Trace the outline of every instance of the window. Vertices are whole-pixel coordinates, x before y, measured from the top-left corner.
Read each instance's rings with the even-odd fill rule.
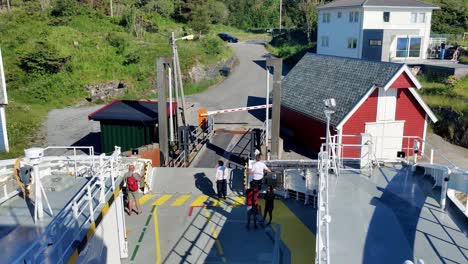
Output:
[[[383,12],[383,21],[385,22],[389,22],[390,20],[390,12]]]
[[[375,40],[371,39],[370,41],[369,39],[369,46],[382,46],[382,40]]]
[[[337,15],[338,18],[341,18],[342,14],[342,12],[338,12]]]
[[[355,11],[357,12],[350,12],[349,15],[349,22],[353,23],[354,22],[358,22],[359,20],[359,12]]]
[[[421,37],[409,37],[411,38],[404,37],[400,37],[402,38],[397,38],[397,44],[396,57],[404,58],[405,57],[419,57],[420,55],[421,43]]]
[[[411,23],[417,23],[417,13],[411,13]]]
[[[329,40],[328,36],[322,36],[321,39],[321,46],[324,47],[329,47]]]
[[[356,49],[357,47],[357,39],[355,38],[348,38],[348,42],[347,47],[349,49]]]
[[[325,23],[330,23],[330,13],[323,13],[322,16],[322,22]]]
[[[419,23],[425,23],[425,13],[419,13],[418,20]]]

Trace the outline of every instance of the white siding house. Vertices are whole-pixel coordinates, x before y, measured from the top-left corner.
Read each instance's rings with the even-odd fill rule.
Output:
[[[317,53],[322,54],[382,61],[393,61],[413,59],[426,59],[430,33],[432,12],[437,6],[414,0],[337,0],[317,8],[319,12],[317,43]]]

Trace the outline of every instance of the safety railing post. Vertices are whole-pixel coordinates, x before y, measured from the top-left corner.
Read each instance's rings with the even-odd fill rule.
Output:
[[[434,153],[434,149],[432,148],[431,147],[430,156],[430,164],[433,164]]]
[[[91,224],[94,220],[94,216],[93,201],[92,193],[90,184],[88,184],[87,187],[87,195],[89,207],[90,214],[90,222]]]
[[[76,148],[73,148],[74,154],[74,174],[76,180],[77,174],[77,161],[76,152]]]
[[[111,176],[110,174],[111,179],[112,191],[115,191],[115,178],[116,174],[115,176],[114,163],[114,159],[111,159],[110,162],[110,167],[111,173],[110,171]]]

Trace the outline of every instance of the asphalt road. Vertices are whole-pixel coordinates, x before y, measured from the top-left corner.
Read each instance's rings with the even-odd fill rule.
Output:
[[[187,116],[190,123],[197,123],[197,111],[202,108],[210,110],[217,110],[265,104],[266,86],[265,55],[270,54],[261,43],[251,41],[233,44],[229,44],[232,48],[239,61],[239,65],[232,71],[230,75],[224,82],[201,93],[186,98],[188,111]],[[215,116],[215,122],[221,126],[232,127],[257,127],[261,126],[265,115],[265,109],[252,111],[234,113],[220,114]]]
[[[264,104],[266,91],[266,71],[262,68],[265,60],[264,55],[268,53],[262,44],[252,42],[250,43],[244,43],[230,44],[239,60],[240,64],[234,69],[229,77],[222,83],[202,93],[195,95],[186,98],[187,106],[195,105],[188,109],[187,117],[190,125],[197,125],[197,113],[200,108],[206,108],[210,110],[230,108],[252,105]],[[87,120],[87,116],[102,106],[92,106],[90,107],[73,107],[62,109],[55,109],[49,112],[47,119],[43,124],[43,140],[42,145],[46,146],[55,145],[89,145],[99,139],[99,123]],[[251,112],[244,112],[220,115],[215,118],[218,123],[225,123],[234,124],[234,126],[261,126],[265,111],[259,110]]]

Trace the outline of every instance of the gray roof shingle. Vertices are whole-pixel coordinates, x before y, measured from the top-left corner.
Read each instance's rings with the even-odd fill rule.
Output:
[[[332,115],[331,124],[336,127],[368,91],[375,85],[381,87],[385,86],[404,64],[371,61],[349,58],[332,56],[320,55],[309,53],[302,58],[283,80],[282,89],[282,105],[288,108],[301,113],[318,120],[325,121],[323,100],[329,98],[335,98],[337,106],[336,112]]]
[[[336,8],[343,7],[351,7],[374,6],[382,6],[401,7],[399,6],[406,7],[416,7],[433,8],[437,10],[438,6],[420,1],[416,0],[336,0],[319,7],[317,8],[320,9]]]

